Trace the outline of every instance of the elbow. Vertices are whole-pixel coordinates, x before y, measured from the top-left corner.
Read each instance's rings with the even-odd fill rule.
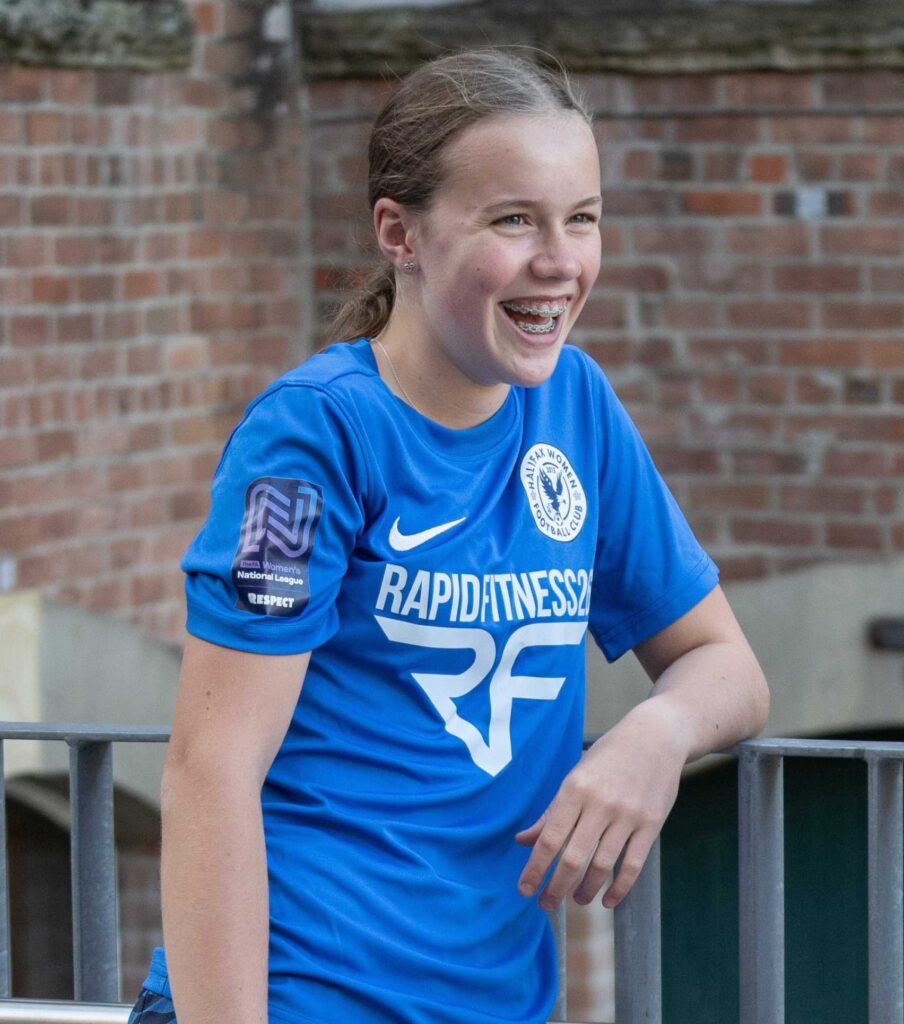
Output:
[[[759,734],[765,729],[769,717],[771,697],[767,680],[758,662],[754,656],[753,663],[750,721],[751,723],[750,738]]]

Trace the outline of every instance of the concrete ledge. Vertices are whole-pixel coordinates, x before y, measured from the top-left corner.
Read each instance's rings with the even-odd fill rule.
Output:
[[[119,68],[153,71],[186,68],[191,60],[193,25],[183,0],[0,0],[0,62],[45,66]]]
[[[634,74],[703,73],[751,70],[798,71],[871,67],[904,68],[904,6],[895,0],[749,0],[635,0],[480,0],[425,7],[397,6],[335,12],[312,9],[302,0],[295,0],[304,72],[307,79],[381,77],[404,73],[423,61],[454,48],[495,44],[528,44],[554,53],[570,70],[584,72],[625,72]]]

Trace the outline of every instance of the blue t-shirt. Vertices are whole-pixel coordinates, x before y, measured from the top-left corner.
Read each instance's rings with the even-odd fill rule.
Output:
[[[185,557],[189,632],[215,644],[260,653],[312,653],[297,709],[262,790],[270,895],[269,1012],[272,1020],[308,1024],[541,1024],[556,996],[553,936],[536,899],[519,896],[517,882],[529,854],[513,837],[540,815],[581,753],[587,627],[610,662],[683,615],[717,584],[717,569],[695,539],[600,368],[579,349],[565,345],[553,377],[535,389],[512,387],[503,406],[486,422],[457,431],[428,420],[391,393],[379,377],[368,340],[333,345],[281,378],[253,402],[230,438],[215,476],[210,516]]]

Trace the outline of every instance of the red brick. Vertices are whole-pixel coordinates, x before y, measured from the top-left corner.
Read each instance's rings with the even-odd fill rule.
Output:
[[[51,320],[45,315],[14,315],[9,318],[9,338],[12,345],[40,345],[49,343],[51,339]]]
[[[897,485],[889,485],[875,488],[872,493],[873,507],[876,514],[883,515],[890,515],[894,514],[898,511],[901,501],[901,488]]]
[[[137,271],[123,274],[123,297],[127,300],[134,300],[155,297],[161,294],[162,290],[160,273],[156,271]]]
[[[74,223],[90,228],[112,225],[116,219],[118,205],[113,199],[103,196],[80,196],[75,198],[74,205]]]
[[[738,401],[741,395],[741,378],[735,374],[721,374],[719,375],[707,375],[700,380],[699,385],[702,397],[708,402],[725,403]]]
[[[840,179],[847,181],[873,181],[880,178],[880,154],[868,151],[864,152],[843,153],[839,155]]]
[[[625,326],[627,313],[624,300],[620,298],[598,298],[592,295],[588,300],[581,314],[581,326],[585,328],[620,328]]]
[[[66,119],[62,113],[40,110],[26,112],[25,127],[26,143],[32,146],[51,145],[61,145],[67,143]]]
[[[651,446],[651,451],[657,466],[663,474],[678,473],[712,475],[717,474],[720,469],[720,452],[710,449],[667,448],[663,446]]]
[[[831,180],[835,177],[834,170],[834,156],[830,151],[822,150],[807,150],[795,149],[792,155],[793,164],[798,178],[803,182],[811,183]]]
[[[736,518],[731,521],[730,530],[732,539],[741,543],[755,543],[786,546],[800,546],[813,545],[817,540],[817,533],[815,525],[808,522],[784,519],[766,519]]]
[[[30,222],[37,226],[64,225],[71,220],[72,202],[70,196],[46,194],[34,197],[30,201]]]
[[[727,191],[701,190],[684,192],[681,197],[683,207],[688,213],[709,216],[756,216],[762,214],[763,198],[760,193],[743,191]]]
[[[865,362],[870,368],[891,369],[904,369],[904,338],[898,338],[893,340],[873,340],[864,342]]]
[[[0,469],[29,465],[34,462],[37,454],[37,444],[34,435],[0,436]]]
[[[110,142],[111,134],[111,124],[110,117],[107,113],[75,112],[70,117],[70,132],[72,144],[79,146],[105,146]]]
[[[763,578],[768,575],[769,565],[768,561],[763,556],[734,556],[730,555],[719,557],[720,578],[725,581],[734,581],[758,579]]]
[[[728,228],[727,237],[728,252],[746,255],[783,256],[804,256],[809,254],[810,246],[808,227],[802,224],[754,224],[732,226]]]
[[[19,145],[24,132],[23,115],[15,111],[0,111],[0,144],[14,146]],[[11,170],[7,172],[5,180],[11,181],[15,180]]]
[[[740,475],[761,475],[800,474],[806,467],[806,458],[796,451],[772,451],[764,449],[749,449],[732,452],[732,468],[734,473]]]
[[[728,303],[726,310],[728,324],[742,328],[749,327],[761,329],[782,328],[805,328],[811,325],[812,310],[809,302],[788,300],[778,301],[759,300]]]
[[[690,338],[688,342],[688,352],[692,359],[705,362],[708,366],[724,364],[733,366],[762,365],[770,361],[770,344],[760,337],[752,338],[731,336],[725,337]]]
[[[812,143],[843,143],[855,141],[854,132],[854,117],[831,117],[815,115],[811,117],[805,116],[777,117],[767,121],[769,134],[772,141],[792,143],[796,145]]]
[[[856,255],[897,255],[901,254],[904,232],[898,227],[871,225],[862,225],[857,227],[837,226],[827,226],[820,228],[819,234],[821,250],[825,253],[842,255],[847,258]]]
[[[765,484],[735,483],[716,483],[696,484],[692,483],[689,490],[690,507],[714,510],[732,510],[741,509],[760,510],[769,508],[771,503],[771,488]]]
[[[54,241],[54,262],[59,265],[69,265],[84,266],[96,262],[98,247],[96,239],[78,236],[63,236],[57,237]]]
[[[6,195],[0,195],[0,226],[8,228],[18,227],[24,223],[25,217],[25,207],[22,199],[15,195],[8,194]]]
[[[8,65],[0,68],[0,101],[5,103],[36,102],[44,99],[48,96],[51,73],[44,69],[15,65]]]
[[[728,103],[733,107],[776,107],[782,114],[791,107],[810,107],[814,102],[815,76],[809,73],[799,74],[790,74],[783,72],[766,72],[746,71],[742,74],[725,75],[723,81]]]
[[[825,303],[822,308],[822,324],[830,328],[852,328],[862,330],[874,330],[904,326],[904,302],[871,302],[863,300],[848,299],[843,302],[835,303]]]
[[[751,375],[747,381],[747,395],[749,400],[757,404],[779,405],[786,402],[790,383],[787,376],[775,374]]]
[[[36,435],[37,447],[37,460],[43,462],[54,461],[61,458],[69,458],[74,456],[76,448],[76,433],[71,430],[55,430]]]
[[[69,106],[90,106],[94,101],[95,96],[94,79],[94,72],[89,69],[68,70],[64,69],[54,69],[49,78],[49,93],[51,101]]]
[[[621,176],[624,180],[649,180],[655,177],[656,159],[657,155],[655,149],[648,148],[644,149],[630,149],[622,155]],[[354,167],[358,166],[356,161]]]
[[[96,104],[100,106],[127,106],[134,101],[134,94],[136,73],[123,69],[111,69],[103,68],[96,71]]]
[[[674,140],[679,143],[714,142],[724,145],[735,143],[753,143],[759,141],[761,134],[760,119],[755,117],[714,115],[682,119],[675,125]]]
[[[828,293],[854,291],[860,289],[861,271],[858,266],[835,264],[799,264],[778,266],[774,270],[775,289],[782,292],[824,292]]]
[[[778,361],[781,365],[796,366],[854,367],[862,365],[865,361],[866,344],[856,340],[822,339],[799,341],[783,341],[779,343],[778,354]]]
[[[706,153],[703,162],[703,180],[709,182],[715,181],[722,182],[741,182],[743,175],[743,154],[739,151],[726,150]]]
[[[781,491],[781,507],[785,510],[791,512],[824,513],[828,512],[856,514],[863,512],[865,507],[865,495],[862,489],[853,487],[834,487],[827,484],[796,484],[784,486]]]
[[[718,315],[718,305],[710,300],[669,300],[662,305],[662,321],[666,326],[678,329],[703,329],[716,326]]]
[[[633,230],[633,239],[635,250],[644,253],[680,255],[705,252],[711,248],[712,238],[712,229],[696,226],[668,227],[652,225],[637,225]]]
[[[749,157],[749,178],[755,182],[785,182],[788,177],[788,161],[785,155],[771,153],[755,153]]]
[[[881,530],[877,525],[862,523],[828,522],[826,530],[826,542],[829,547],[836,548],[867,550],[879,550],[883,547]]]
[[[868,273],[869,289],[874,292],[892,292],[898,294],[904,293],[904,267],[897,265],[885,266],[881,265],[867,267]]]
[[[62,315],[57,316],[57,340],[62,343],[69,342],[86,342],[95,340],[96,334],[95,318],[92,312]]]
[[[71,302],[72,296],[72,278],[56,275],[37,275],[31,278],[32,290],[32,298],[34,302],[54,304]]]
[[[82,302],[108,302],[114,299],[116,291],[116,279],[113,274],[101,273],[93,274],[89,273],[76,276],[74,280],[77,291],[78,300]]]
[[[863,142],[868,145],[904,145],[904,117],[898,116],[866,116],[861,117],[863,128]]]
[[[648,77],[640,76],[627,78],[626,83],[632,90],[634,102],[638,109],[707,108],[715,105],[717,97],[717,84],[715,78],[705,75],[656,75]]]

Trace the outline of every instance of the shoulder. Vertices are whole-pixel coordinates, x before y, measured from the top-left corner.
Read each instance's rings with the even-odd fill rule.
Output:
[[[352,343],[337,343],[313,355],[272,382],[268,387],[249,402],[235,430],[247,430],[259,426],[266,429],[276,427],[279,433],[318,428],[326,424],[334,424],[354,433],[355,427],[347,413],[351,394],[361,389],[362,380],[374,375],[361,350],[363,342]]]
[[[354,350],[355,345],[342,343],[316,354],[274,381],[250,402],[227,440],[220,466],[227,460],[252,460],[263,464],[317,456],[318,461],[344,467],[346,475],[360,475],[363,483],[367,476],[360,425],[349,414],[348,392],[355,389],[355,379],[367,373],[367,365]]]

